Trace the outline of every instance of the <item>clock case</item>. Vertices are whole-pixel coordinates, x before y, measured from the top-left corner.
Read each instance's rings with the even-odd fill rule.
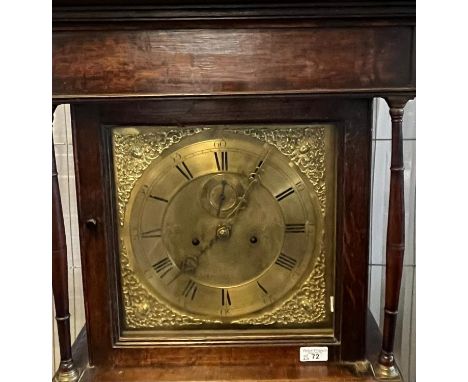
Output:
[[[299,362],[299,345],[329,346],[329,361],[354,362],[366,359],[367,314],[368,256],[372,111],[372,100],[368,98],[352,98],[305,96],[264,96],[163,98],[154,100],[76,104],[71,105],[77,187],[77,193],[86,317],[86,327],[90,364],[99,368],[137,367],[161,365],[165,367],[181,365],[204,366],[214,362],[218,365],[264,365],[266,358],[269,363],[280,366],[289,365],[299,369],[307,366]],[[110,133],[110,126],[176,126],[182,128],[192,125],[281,124],[292,124],[332,123],[335,127],[336,151],[336,186],[335,337],[332,342],[318,339],[301,342],[275,339],[266,342],[247,344],[241,340],[215,345],[210,340],[161,345],[142,340],[137,343],[125,341],[120,297],[119,252]]]

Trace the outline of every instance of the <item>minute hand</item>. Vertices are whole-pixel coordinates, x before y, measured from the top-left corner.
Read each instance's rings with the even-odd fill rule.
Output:
[[[255,183],[259,182],[260,178],[260,171],[264,165],[265,162],[270,153],[270,149],[268,149],[266,153],[263,157],[259,162],[255,170],[249,176],[250,181],[243,195],[239,198],[239,202],[235,208],[227,215],[227,219],[235,217],[239,212],[243,205],[247,203],[247,197],[252,187]]]

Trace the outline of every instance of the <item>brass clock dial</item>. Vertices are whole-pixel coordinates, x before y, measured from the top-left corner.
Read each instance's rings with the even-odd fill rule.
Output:
[[[319,237],[323,224],[318,201],[308,183],[290,160],[273,146],[243,134],[223,131],[215,133],[211,131],[193,135],[172,146],[151,163],[134,186],[126,209],[122,232],[125,245],[129,249],[130,258],[141,282],[159,299],[175,310],[186,315],[229,322],[242,317],[254,316],[272,309],[291,295],[309,274],[320,249]]]

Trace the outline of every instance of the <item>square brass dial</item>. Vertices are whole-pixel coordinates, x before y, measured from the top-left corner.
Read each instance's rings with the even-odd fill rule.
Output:
[[[170,126],[116,127],[111,129],[113,160],[119,228],[119,255],[124,330],[132,338],[143,341],[153,338],[180,339],[188,341],[196,337],[233,339],[269,336],[333,336],[334,319],[335,209],[335,126],[321,124],[297,125],[233,125],[177,127]]]

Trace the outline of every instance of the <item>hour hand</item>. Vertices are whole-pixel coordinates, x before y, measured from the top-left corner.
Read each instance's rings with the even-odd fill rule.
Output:
[[[189,256],[182,261],[179,267],[179,272],[168,282],[168,286],[169,285],[175,281],[183,274],[194,274],[198,266],[199,260],[198,262],[198,257],[194,256]]]
[[[192,273],[197,269],[199,262],[198,257],[194,256],[189,256],[182,261],[181,266],[180,268],[182,272],[188,273]]]
[[[194,274],[199,266],[199,258],[214,244],[218,237],[214,236],[197,254],[193,255],[187,257],[182,260],[179,266],[180,272],[170,281],[169,285],[183,273],[190,274]]]

